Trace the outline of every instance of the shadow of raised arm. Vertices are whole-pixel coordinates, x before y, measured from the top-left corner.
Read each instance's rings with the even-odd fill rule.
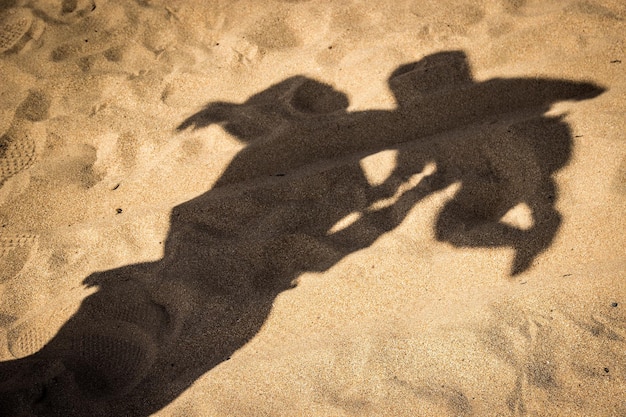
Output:
[[[190,127],[194,130],[203,128],[213,124],[217,124],[229,121],[232,117],[232,111],[236,104],[225,102],[213,102],[206,106],[205,108],[184,120],[176,129],[178,131],[182,131]]]

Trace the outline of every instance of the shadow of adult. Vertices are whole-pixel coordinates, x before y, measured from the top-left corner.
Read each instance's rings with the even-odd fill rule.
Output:
[[[434,226],[437,238],[456,246],[512,247],[516,254],[511,274],[523,273],[552,242],[561,221],[555,206],[557,191],[552,175],[569,161],[572,144],[571,132],[561,117],[544,115],[553,103],[564,100],[580,100],[598,96],[604,89],[586,82],[531,78],[473,80],[464,53],[453,51],[431,55],[395,70],[388,83],[397,100],[396,110],[349,111],[346,95],[323,83],[303,76],[291,77],[249,98],[245,103],[213,102],[181,123],[177,130],[199,130],[216,123],[246,144],[208,192],[173,209],[163,260],[92,274],[84,283],[98,288],[46,346],[32,356],[0,364],[0,372],[7,375],[0,387],[6,394],[0,404],[15,414],[29,412],[38,415],[150,415],[170,403],[205,373],[226,360],[260,331],[278,294],[293,288],[302,273],[327,271],[346,256],[373,244],[378,238],[397,227],[422,198],[456,184],[460,187],[444,206]],[[386,181],[372,186],[361,166],[360,159],[388,148],[397,150],[396,167]],[[526,204],[532,214],[532,225],[524,230],[500,222],[503,215],[519,204]]]

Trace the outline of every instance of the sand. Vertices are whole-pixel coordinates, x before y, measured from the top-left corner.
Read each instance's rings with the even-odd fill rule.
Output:
[[[4,0],[0,2],[0,416],[626,416],[626,176],[626,55],[626,5],[620,0],[315,1],[233,0]]]

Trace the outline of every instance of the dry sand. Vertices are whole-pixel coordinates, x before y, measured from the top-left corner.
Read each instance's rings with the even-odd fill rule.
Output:
[[[126,0],[0,0],[0,416],[626,416],[626,142],[626,4],[620,0],[424,0],[416,1]]]

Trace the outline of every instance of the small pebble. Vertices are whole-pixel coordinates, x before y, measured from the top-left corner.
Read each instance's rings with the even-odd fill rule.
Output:
[[[616,302],[614,302],[612,303],[611,304],[612,307],[617,307],[618,305],[618,303]]]
[[[121,214],[123,210],[121,208],[117,208],[116,211],[117,214]]]

